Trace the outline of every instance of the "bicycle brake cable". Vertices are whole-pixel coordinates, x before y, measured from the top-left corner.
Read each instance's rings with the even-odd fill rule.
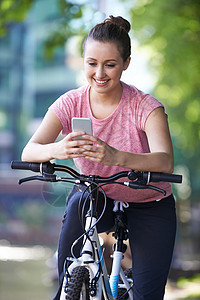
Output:
[[[74,241],[71,247],[71,253],[74,258],[76,258],[75,254],[74,253],[73,249],[80,239],[81,239],[86,235],[87,237],[91,242],[93,248],[93,244],[88,234],[91,229],[95,227],[102,217],[105,211],[106,207],[107,201],[106,202],[107,198],[105,192],[101,186],[100,186],[97,184],[96,183],[101,190],[104,196],[104,200],[105,200],[103,209],[100,216],[99,217],[93,225],[86,231]],[[90,187],[87,187],[84,191],[83,193],[87,192],[85,191]],[[98,187],[93,188],[95,189]],[[92,189],[91,193],[93,191]]]

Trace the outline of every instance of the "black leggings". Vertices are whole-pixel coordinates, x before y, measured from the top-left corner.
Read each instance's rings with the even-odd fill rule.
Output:
[[[132,256],[132,262],[134,285],[134,300],[160,300],[164,298],[165,287],[170,266],[173,252],[176,230],[176,221],[175,202],[172,195],[159,201],[155,201],[144,203],[129,203],[129,207],[125,209],[127,220],[129,235],[129,240]],[[59,290],[54,300],[58,300],[60,296],[60,291],[63,278],[63,265],[66,257],[71,256],[71,246],[75,239],[79,237],[82,233],[82,228],[79,221],[78,214],[78,205],[81,193],[74,189],[69,197],[65,214],[63,220],[63,224],[60,237],[58,252]],[[113,201],[112,199],[107,198],[107,203],[106,210],[103,217],[98,224],[98,232],[105,232],[112,228],[114,224]],[[104,201],[100,192],[98,210],[101,212]],[[75,247],[74,252],[77,257],[79,256],[81,243]]]

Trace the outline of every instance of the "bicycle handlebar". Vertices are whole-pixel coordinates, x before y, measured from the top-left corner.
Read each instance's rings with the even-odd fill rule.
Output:
[[[96,176],[98,182],[107,182],[111,181],[116,180],[123,177],[127,177],[131,180],[137,180],[135,179],[145,182],[143,183],[156,182],[164,181],[162,182],[182,183],[182,175],[171,174],[155,172],[136,172],[132,170],[128,171],[126,171],[120,172],[108,177],[104,177]],[[52,174],[56,171],[65,172],[78,179],[88,178],[88,176],[82,175],[77,172],[71,168],[67,166],[62,165],[58,165],[54,163],[49,162],[39,163],[32,163],[20,161],[12,161],[11,164],[11,168],[13,169],[30,170],[30,171],[43,173]]]
[[[182,175],[172,174],[164,173],[154,172],[143,172],[143,178],[151,182],[161,182],[159,181],[167,182],[178,183],[182,183]],[[150,177],[149,180],[148,180],[148,176],[150,176]],[[150,175],[148,174],[150,173]]]
[[[45,171],[45,172],[50,173],[54,173],[54,166],[50,162],[40,163],[34,163],[19,161],[12,161],[11,164],[11,168],[14,169],[29,170],[35,172],[41,172],[41,173]]]

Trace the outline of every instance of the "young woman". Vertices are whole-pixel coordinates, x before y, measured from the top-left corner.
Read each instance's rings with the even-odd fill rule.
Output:
[[[128,33],[130,29],[130,23],[121,17],[110,16],[102,23],[96,25],[89,33],[84,44],[84,70],[89,85],[65,93],[51,105],[40,126],[22,152],[22,160],[33,162],[42,162],[54,159],[60,159],[65,160],[73,158],[81,173],[107,176],[120,171],[130,169],[145,171],[172,173],[173,169],[173,152],[166,114],[163,106],[158,100],[134,87],[121,81],[122,72],[128,68],[130,61],[130,39]],[[149,190],[139,191],[131,190],[120,185],[114,188],[108,185],[105,189],[108,199],[106,211],[98,226],[99,232],[106,231],[113,227],[113,200],[125,201],[130,205],[125,210],[127,219],[131,252],[133,257],[134,299],[159,300],[163,299],[165,288],[173,251],[176,227],[175,205],[171,190],[170,183],[160,183],[157,185],[167,191],[166,197],[162,199],[159,193]],[[61,286],[63,278],[63,266],[65,258],[70,255],[70,248],[75,239],[81,235],[82,231],[77,215],[80,193],[74,189],[69,197],[61,231],[58,254],[59,281]],[[71,123],[72,117],[88,117],[92,119],[94,136],[87,135],[83,132],[72,132]],[[54,142],[61,131],[65,137],[60,141]],[[84,138],[80,140],[72,139],[80,134]],[[78,245],[75,250],[78,257],[79,249]],[[55,298],[59,299],[60,289]],[[101,200],[98,205],[101,212]]]

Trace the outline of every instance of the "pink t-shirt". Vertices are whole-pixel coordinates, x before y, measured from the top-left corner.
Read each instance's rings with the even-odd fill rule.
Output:
[[[99,138],[118,150],[136,153],[150,153],[147,138],[144,129],[147,118],[152,111],[158,107],[163,106],[159,101],[150,95],[142,92],[133,86],[128,85],[122,82],[123,90],[122,97],[118,106],[113,113],[104,119],[96,119],[92,114],[89,101],[89,94],[90,86],[88,85],[68,92],[59,97],[49,108],[57,115],[61,122],[63,127],[62,134],[66,135],[72,131],[71,121],[73,117],[85,117],[92,119],[93,129],[93,135]],[[115,184],[117,185],[107,185],[103,187],[108,197],[118,201],[137,202],[146,202],[161,199],[163,194],[150,190],[134,190],[124,186]],[[76,165],[82,174],[90,175],[109,176],[113,174],[127,169],[122,168],[115,166],[108,166],[93,162],[83,158],[74,159]],[[166,197],[171,194],[171,184],[162,182],[153,184],[154,185],[164,189],[167,193]]]

